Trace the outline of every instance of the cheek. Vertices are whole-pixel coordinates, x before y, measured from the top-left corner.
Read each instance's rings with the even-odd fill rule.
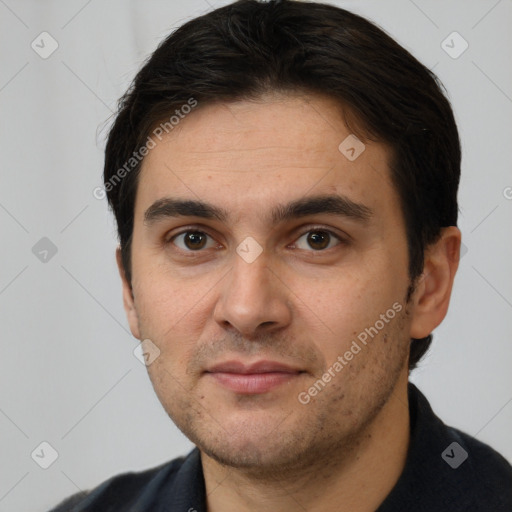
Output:
[[[161,276],[153,280],[150,275],[146,275],[144,279],[134,288],[141,335],[144,339],[149,339],[159,347],[160,355],[157,361],[148,367],[149,373],[158,371],[161,362],[166,361],[166,368],[174,372],[186,367],[187,353],[192,351],[197,341],[204,322],[203,304],[205,299],[204,294],[196,288],[190,289],[170,279],[165,279]]]
[[[379,273],[372,275],[356,276],[355,271],[351,274],[313,287],[304,283],[299,297],[303,298],[304,303],[299,314],[307,318],[308,329],[313,335],[311,337],[328,360],[332,360],[346,351],[359,334],[364,341],[365,333],[371,332],[375,334],[375,323],[379,332],[386,330],[394,324],[397,317],[398,309],[402,310],[406,307],[403,303],[404,282],[401,286],[396,285],[398,280],[388,280],[387,275],[378,277]],[[383,320],[380,315],[385,315]]]
[[[181,329],[183,324],[193,328],[193,323],[187,321],[189,317],[196,315],[207,298],[208,292],[215,285],[215,280],[212,275],[192,276],[186,276],[180,275],[180,270],[172,267],[164,262],[155,262],[155,258],[149,257],[145,258],[141,257],[134,268],[134,288],[137,308],[140,320],[143,325],[157,331],[161,334],[174,327]]]

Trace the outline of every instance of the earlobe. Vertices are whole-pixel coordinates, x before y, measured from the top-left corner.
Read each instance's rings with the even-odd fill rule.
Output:
[[[428,247],[425,253],[424,270],[413,295],[413,310],[410,337],[418,339],[428,336],[442,321],[445,317],[448,309],[451,294],[455,275],[458,267],[460,250],[461,236],[460,230],[453,225],[442,229],[441,236],[437,242]]]
[[[121,250],[119,246],[116,250],[116,259],[118,268],[122,283],[123,304],[132,335],[137,339],[141,339],[139,325],[138,316],[135,304],[132,287],[131,286],[127,279],[122,260]]]

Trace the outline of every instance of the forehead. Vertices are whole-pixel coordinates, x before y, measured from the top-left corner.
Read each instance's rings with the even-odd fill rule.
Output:
[[[393,208],[399,204],[389,178],[389,150],[384,144],[358,141],[346,125],[340,104],[323,96],[271,95],[252,101],[200,105],[157,143],[144,159],[139,180],[136,205],[136,217],[141,215],[151,204],[167,196],[199,200],[214,204],[242,215],[245,210],[254,212],[254,208],[270,208],[308,195],[339,194],[377,210],[381,207]]]

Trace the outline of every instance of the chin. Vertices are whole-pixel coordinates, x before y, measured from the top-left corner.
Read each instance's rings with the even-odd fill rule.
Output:
[[[223,466],[244,471],[253,478],[268,476],[275,473],[281,475],[291,469],[297,469],[310,459],[310,455],[316,456],[315,441],[314,437],[310,437],[298,427],[280,418],[279,421],[270,423],[268,418],[256,418],[231,423],[224,422],[222,426],[216,424],[217,428],[186,433],[190,440],[207,456]]]
[[[268,439],[260,439],[256,441],[252,439],[247,439],[225,440],[221,443],[206,442],[198,446],[202,452],[220,464],[224,466],[241,470],[245,470],[255,476],[258,474],[267,475],[272,472],[281,472],[286,468],[295,467],[298,460],[301,454],[290,446],[286,445],[279,441],[279,436],[276,436],[273,442],[269,443]]]

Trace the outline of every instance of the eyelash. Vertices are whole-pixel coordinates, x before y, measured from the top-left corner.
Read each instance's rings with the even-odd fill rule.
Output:
[[[300,238],[310,233],[319,232],[328,234],[332,238],[336,239],[338,242],[335,246],[324,249],[317,250],[311,249],[310,250],[304,249],[298,249],[314,253],[323,253],[342,245],[348,244],[348,240],[328,229],[318,226],[311,227],[306,231],[299,235],[293,243],[294,246]],[[165,245],[171,244],[176,245],[173,243],[179,236],[191,233],[198,233],[206,236],[212,239],[214,239],[210,234],[203,230],[198,228],[189,227],[177,233],[165,241]],[[187,250],[177,247],[178,251],[188,256],[194,257],[193,255],[197,253],[204,253],[205,249],[192,250],[188,249]]]

